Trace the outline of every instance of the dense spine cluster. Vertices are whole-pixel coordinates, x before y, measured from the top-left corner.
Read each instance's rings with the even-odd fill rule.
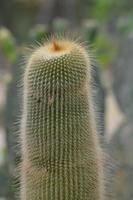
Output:
[[[97,136],[96,131],[91,103],[91,69],[90,60],[84,48],[72,41],[55,39],[48,42],[37,49],[33,52],[28,61],[24,76],[24,100],[22,121],[21,125],[22,157],[21,180],[21,190],[20,199],[25,200],[104,200],[103,195],[103,174],[102,153]]]

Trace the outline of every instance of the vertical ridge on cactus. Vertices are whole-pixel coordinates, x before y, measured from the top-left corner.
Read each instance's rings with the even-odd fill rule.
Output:
[[[55,38],[35,50],[30,57],[26,67],[23,82],[24,80],[24,94],[23,113],[21,127],[22,160],[21,177],[21,188],[20,199],[25,200],[104,200],[104,179],[103,172],[102,153],[96,131],[91,100],[91,63],[85,49],[81,45],[69,40]]]

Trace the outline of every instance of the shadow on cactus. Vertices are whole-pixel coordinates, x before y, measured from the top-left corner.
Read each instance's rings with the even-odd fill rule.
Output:
[[[23,80],[23,95],[23,113],[21,123],[21,138],[22,158],[20,178],[21,180],[20,199],[25,200],[90,200],[104,200],[104,184],[103,153],[101,149],[99,140],[96,132],[93,108],[91,98],[91,59],[84,47],[78,43],[68,39],[51,38],[48,42],[37,48],[31,53],[27,62]]]

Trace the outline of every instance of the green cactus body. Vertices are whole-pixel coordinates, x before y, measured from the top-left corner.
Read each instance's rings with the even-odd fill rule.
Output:
[[[20,198],[23,200],[104,200],[103,195],[103,176],[102,153],[97,136],[95,126],[91,102],[91,78],[90,73],[91,69],[90,65],[90,61],[84,48],[73,42],[66,40],[53,40],[48,43],[38,48],[30,57],[25,71],[24,80],[24,104],[22,122],[21,126],[22,152],[21,187],[21,191]]]

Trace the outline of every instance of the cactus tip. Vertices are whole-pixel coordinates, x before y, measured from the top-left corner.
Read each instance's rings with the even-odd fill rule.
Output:
[[[62,48],[58,41],[54,40],[52,41],[53,51],[60,51]]]
[[[57,51],[61,51],[62,50],[62,46],[57,40],[53,39],[52,44],[51,48],[52,46],[51,50],[57,52]]]
[[[53,38],[49,44],[48,49],[50,52],[55,53],[62,53],[68,51],[70,51],[71,47],[72,49],[73,44],[66,40],[60,40]]]

